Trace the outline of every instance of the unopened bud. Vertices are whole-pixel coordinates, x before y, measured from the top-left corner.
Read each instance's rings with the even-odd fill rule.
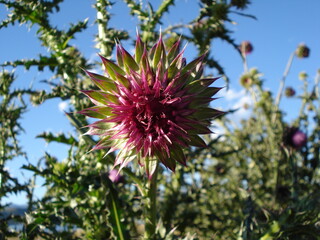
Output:
[[[251,53],[253,51],[253,47],[251,43],[252,42],[247,41],[243,41],[240,46],[240,50],[242,54],[246,55]]]
[[[296,92],[295,91],[292,87],[287,87],[285,90],[285,96],[288,97],[293,97],[294,96]]]
[[[304,44],[300,44],[296,50],[296,52],[295,52],[297,57],[300,58],[305,58],[309,57],[310,51],[310,49]]]
[[[243,87],[247,89],[251,87],[253,84],[253,80],[251,76],[252,75],[247,74],[243,74],[245,75],[242,75],[240,79],[240,83]]]
[[[308,75],[306,72],[300,72],[299,75],[299,80],[303,81],[307,79]]]

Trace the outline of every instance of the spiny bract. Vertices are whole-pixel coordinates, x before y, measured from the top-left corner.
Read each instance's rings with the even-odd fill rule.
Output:
[[[223,113],[209,107],[209,103],[213,100],[212,96],[216,94],[221,88],[209,86],[218,78],[202,78],[204,55],[187,64],[182,51],[180,52],[180,41],[176,42],[167,52],[161,36],[156,44],[148,52],[145,45],[137,35],[134,57],[130,55],[121,45],[117,45],[117,64],[101,56],[107,75],[103,76],[86,70],[87,74],[100,90],[87,90],[82,92],[89,97],[95,106],[80,111],[81,114],[101,120],[89,125],[88,135],[98,135],[102,138],[92,150],[110,148],[109,152],[119,150],[114,165],[120,165],[120,169],[135,159],[145,168],[147,175],[151,177],[159,160],[167,167],[174,171],[176,166],[176,162],[186,165],[186,158],[182,149],[191,146],[206,147],[205,142],[197,135],[211,133],[209,126],[212,118]]]

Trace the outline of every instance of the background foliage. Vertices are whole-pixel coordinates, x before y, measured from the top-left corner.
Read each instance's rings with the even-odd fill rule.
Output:
[[[6,205],[0,205],[0,240],[15,236],[21,239],[106,239],[138,239],[143,232],[144,224],[142,220],[143,209],[137,185],[145,176],[133,166],[122,171],[124,180],[116,184],[109,179],[108,174],[113,165],[114,155],[103,158],[105,153],[101,151],[88,152],[96,140],[84,135],[81,126],[88,125],[88,119],[76,112],[90,105],[89,101],[80,94],[80,90],[94,87],[81,69],[100,67],[99,63],[90,63],[77,47],[71,45],[69,41],[82,31],[86,31],[88,20],[73,23],[67,30],[60,30],[50,19],[50,15],[57,13],[63,0],[42,1],[38,0],[0,0],[0,4],[8,7],[8,15],[0,24],[0,30],[20,24],[37,29],[38,42],[49,51],[35,59],[18,59],[14,61],[1,63],[0,86],[1,97],[0,110],[1,145],[0,150],[0,199],[12,193],[26,192],[29,200],[25,215],[5,214]],[[246,73],[251,80],[251,84],[244,86],[251,95],[254,102],[250,116],[237,125],[227,115],[215,121],[225,130],[220,134],[214,134],[206,139],[209,147],[205,149],[188,149],[188,168],[177,167],[175,175],[162,168],[159,177],[158,200],[159,204],[157,234],[157,239],[319,239],[320,231],[319,210],[319,151],[320,127],[319,73],[310,93],[307,78],[302,79],[305,89],[298,97],[301,101],[300,115],[292,122],[288,123],[283,120],[284,111],[279,108],[279,102],[265,87],[258,70],[252,69]],[[72,107],[66,117],[75,128],[72,134],[51,132],[39,133],[38,137],[50,142],[69,145],[68,158],[63,160],[47,152],[40,160],[37,166],[30,164],[21,167],[34,173],[28,182],[22,182],[6,169],[6,162],[15,160],[18,156],[28,158],[17,139],[23,128],[21,119],[26,110],[54,98],[69,99]],[[232,21],[233,13],[255,18],[244,13],[250,2],[245,0],[200,0],[199,5],[199,15],[191,22],[174,25],[162,30],[163,38],[170,44],[180,37],[196,47],[198,54],[208,52],[206,61],[208,68],[214,69],[228,81],[227,74],[211,54],[211,44],[214,39],[221,39],[234,47],[235,51],[241,52],[226,24]],[[97,13],[95,42],[100,54],[108,58],[112,57],[116,39],[134,41],[126,30],[110,28],[108,24],[112,16],[110,7],[116,3],[106,0],[97,0],[93,7]],[[138,28],[143,40],[152,45],[158,37],[162,17],[174,4],[175,0],[164,0],[156,9],[150,4],[146,6],[137,1],[124,0],[133,16],[139,20]],[[26,69],[36,68],[40,71],[51,70],[51,75],[45,82],[51,87],[50,91],[43,89],[13,89],[12,85],[16,78],[14,69],[22,67]],[[300,128],[308,137],[308,143],[298,150],[286,143],[288,129],[293,126]],[[41,200],[34,199],[34,177],[43,177],[47,192]],[[12,229],[12,220],[22,225],[19,230]],[[186,29],[185,34],[176,33],[182,29]]]

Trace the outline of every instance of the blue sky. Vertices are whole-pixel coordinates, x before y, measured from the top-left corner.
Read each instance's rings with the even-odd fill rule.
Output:
[[[230,15],[236,23],[229,26],[237,43],[247,39],[254,45],[254,51],[248,57],[248,67],[256,67],[264,74],[265,86],[275,94],[287,62],[290,55],[300,43],[305,43],[311,50],[310,58],[304,59],[294,59],[292,68],[287,79],[287,84],[295,88],[297,92],[301,91],[302,82],[298,80],[298,73],[306,70],[312,82],[320,63],[320,0],[270,0],[266,1],[254,1],[245,12],[256,16],[257,20],[236,15]],[[30,106],[22,121],[25,132],[20,137],[21,143],[28,155],[31,163],[36,164],[39,158],[44,155],[45,151],[57,155],[61,159],[65,158],[67,149],[64,145],[52,144],[47,145],[42,139],[35,139],[35,136],[45,131],[74,133],[61,109],[68,105],[57,99],[48,101],[39,107]],[[93,38],[96,33],[95,18],[95,12],[92,7],[93,1],[66,0],[62,5],[60,12],[51,16],[52,22],[56,25],[66,29],[72,22],[89,18],[89,28],[82,33],[78,34],[76,39],[71,41],[89,58],[94,60],[99,52],[94,47]],[[24,58],[37,58],[39,53],[46,54],[46,50],[42,47],[36,37],[36,28],[33,27],[29,29],[24,26],[15,25],[15,26],[0,30],[0,62],[9,61]],[[248,100],[246,93],[242,90],[238,80],[243,70],[241,59],[237,52],[226,43],[217,40],[212,43],[212,53],[224,68],[231,81],[230,92],[221,94],[222,98],[214,103],[215,107],[232,108]],[[163,28],[171,24],[191,21],[198,13],[197,1],[191,0],[176,0],[176,4],[163,19]],[[110,26],[128,30],[130,35],[134,35],[137,22],[135,18],[129,15],[129,10],[122,1],[115,1],[116,3],[111,10],[113,17],[110,22]],[[28,72],[19,67],[16,71],[18,78],[14,86],[16,88],[20,88],[32,86],[36,89],[49,89],[47,85],[39,82],[51,75],[48,71],[40,73],[33,68]],[[27,172],[21,173],[20,166],[27,163],[25,159],[19,158],[9,162],[7,167],[12,171],[12,175],[17,176],[23,181],[31,175]],[[298,115],[297,100],[282,99],[281,108],[287,111],[289,120]],[[6,201],[12,201],[20,204],[25,202],[25,196],[12,196]],[[192,46],[188,44],[186,56],[189,60],[195,57],[195,52]],[[0,5],[0,20],[4,19],[7,11],[4,7]],[[224,80],[218,80],[215,85],[225,86]],[[37,193],[39,197],[43,194],[43,188],[38,188]],[[160,1],[152,0],[155,10]],[[242,114],[232,116],[237,120]],[[125,43],[126,47],[131,48],[130,43]],[[41,186],[41,180],[37,183]]]

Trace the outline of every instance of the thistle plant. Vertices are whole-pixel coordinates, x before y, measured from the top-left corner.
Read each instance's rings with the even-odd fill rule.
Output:
[[[278,96],[265,85],[272,79],[262,79],[259,71],[248,67],[249,52],[261,50],[244,41],[240,49],[232,27],[235,22],[242,24],[238,15],[255,19],[244,11],[249,4],[248,0],[215,1],[211,0],[196,0],[197,15],[179,17],[187,12],[192,1],[118,1],[96,0],[91,3],[78,0],[80,9],[94,5],[94,10],[74,13],[68,2],[61,0],[41,1],[19,0],[0,0],[4,14],[0,22],[0,31],[9,28],[3,35],[5,41],[11,42],[10,30],[22,25],[18,32],[33,36],[32,52],[17,51],[16,45],[6,44],[0,64],[3,71],[0,89],[2,136],[0,150],[0,238],[39,239],[198,239],[319,239],[320,200],[320,156],[319,152],[320,126],[319,89],[320,71],[317,72],[312,86],[310,72],[300,72],[299,77],[303,85],[303,92],[292,82],[296,95],[281,102],[293,60],[310,61],[310,48],[301,44],[291,54],[281,80]],[[242,56],[244,68],[241,84],[252,98],[247,117],[241,120],[230,112],[219,122],[217,133],[204,137],[205,143],[199,135],[210,132],[210,120],[221,113],[210,108],[211,97],[220,89],[209,86],[216,80],[201,77],[205,61],[207,69],[225,77],[231,88],[234,81],[214,57],[217,41],[223,41]],[[43,121],[43,117],[58,117],[55,108],[49,107],[61,100],[69,102],[66,117],[73,127],[60,133],[61,126]],[[141,33],[132,57],[115,39],[132,41],[132,24],[124,23],[125,13],[129,12],[133,21]],[[49,144],[47,151],[38,159],[38,163],[25,144],[24,137],[32,138],[36,126],[37,138]],[[106,69],[106,74],[89,72],[98,65],[87,57],[92,54],[91,43],[84,43],[96,26],[95,43]],[[26,195],[28,200],[27,211],[22,215],[7,215],[10,205],[6,203],[15,193]],[[180,48],[179,35],[182,41],[187,41],[200,57],[187,65]],[[293,100],[301,103],[299,114],[292,122],[287,122],[285,103]],[[45,108],[45,113],[32,117],[34,109],[32,104],[40,105],[37,111]],[[37,189],[38,176],[46,194],[40,198]],[[19,166],[29,174],[22,179],[16,170]],[[44,150],[37,142],[31,150],[38,154]],[[95,103],[91,108],[89,99],[78,93],[81,89]],[[116,49],[117,63],[108,60]],[[52,151],[51,144],[58,144],[60,151]],[[163,42],[157,31],[160,26],[163,30]],[[89,126],[87,136],[81,136],[88,130],[82,126]],[[69,22],[69,17],[82,20]],[[96,123],[85,116],[97,118]],[[15,232],[11,227],[19,223]],[[83,72],[80,67],[91,70]],[[236,70],[236,61],[231,69]],[[72,114],[79,111],[83,114]]]
[[[176,42],[167,52],[161,36],[156,44],[148,52],[145,45],[138,35],[136,42],[135,53],[132,57],[119,43],[117,47],[117,64],[101,56],[107,75],[105,76],[86,71],[88,75],[100,90],[86,90],[82,92],[89,97],[95,106],[84,109],[80,113],[100,120],[88,126],[90,130],[85,134],[98,135],[102,138],[92,150],[110,148],[108,153],[119,150],[114,165],[120,165],[120,169],[135,159],[145,170],[149,178],[151,178],[159,161],[173,172],[177,162],[186,166],[186,158],[182,150],[189,146],[205,147],[207,145],[199,135],[211,133],[209,127],[211,119],[223,113],[209,107],[212,97],[221,89],[216,87],[208,87],[218,78],[202,78],[204,54],[187,64],[182,51],[180,52],[180,41]]]

